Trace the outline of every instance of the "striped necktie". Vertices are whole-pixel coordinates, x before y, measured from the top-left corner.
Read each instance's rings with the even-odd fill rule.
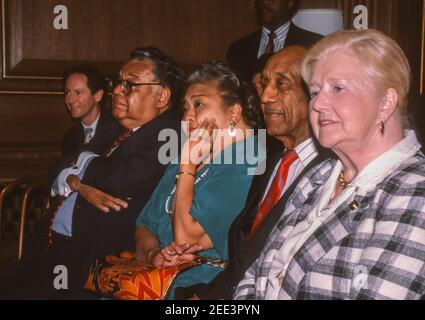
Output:
[[[273,54],[275,48],[274,41],[276,37],[276,35],[274,31],[271,31],[268,36],[269,38],[269,40],[265,50],[265,54]]]
[[[283,156],[281,163],[266,195],[258,210],[256,215],[250,232],[249,237],[250,239],[255,234],[259,227],[279,200],[286,184],[289,171],[290,168],[293,163],[298,157],[297,153],[293,150],[286,150]]]

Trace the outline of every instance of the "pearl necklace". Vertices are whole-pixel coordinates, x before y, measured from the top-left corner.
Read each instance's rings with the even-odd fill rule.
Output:
[[[173,189],[172,191],[167,198],[165,204],[165,211],[169,214],[171,215],[172,213],[172,209],[169,209],[169,204],[171,197],[175,194],[176,190],[177,184],[176,184]],[[209,170],[209,168],[207,168],[200,176],[195,179],[195,185],[199,183],[207,174]]]

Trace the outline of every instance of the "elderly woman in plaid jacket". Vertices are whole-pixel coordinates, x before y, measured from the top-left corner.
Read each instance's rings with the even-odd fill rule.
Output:
[[[303,76],[309,87],[311,95],[310,118],[314,133],[321,145],[332,150],[338,158],[325,161],[314,168],[300,181],[260,256],[247,271],[234,293],[234,299],[418,299],[425,294],[425,160],[414,132],[409,130],[406,116],[408,91],[410,86],[410,68],[405,55],[397,43],[380,32],[371,29],[359,31],[343,31],[325,38],[308,52],[303,64]]]

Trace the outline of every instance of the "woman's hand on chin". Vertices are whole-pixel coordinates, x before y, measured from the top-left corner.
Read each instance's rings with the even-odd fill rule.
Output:
[[[188,139],[183,147],[181,158],[181,164],[183,165],[192,164],[198,166],[209,157],[212,153],[212,148],[217,132],[213,131],[218,128],[216,124],[215,119],[205,119],[200,126],[190,133],[190,135]]]

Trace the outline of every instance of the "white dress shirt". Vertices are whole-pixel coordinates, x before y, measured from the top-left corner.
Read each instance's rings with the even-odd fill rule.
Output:
[[[274,52],[281,50],[284,46],[286,40],[290,25],[290,21],[280,27],[274,31],[276,36],[274,40]],[[262,31],[260,44],[259,51],[257,57],[259,58],[264,54],[267,47],[267,45],[269,41],[269,35],[271,31],[264,27],[262,27]]]
[[[99,114],[95,121],[92,124],[88,126],[86,125],[82,122],[81,123],[83,127],[85,135],[85,143],[89,143],[94,136],[96,131],[97,126],[100,118],[100,114]],[[91,129],[90,136],[87,136],[88,129]]]

